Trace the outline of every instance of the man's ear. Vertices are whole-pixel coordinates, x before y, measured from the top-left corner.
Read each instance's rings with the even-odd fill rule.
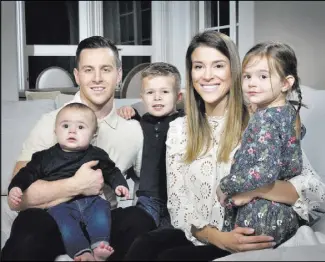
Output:
[[[77,68],[74,68],[73,72],[74,74],[75,80],[79,87],[80,84],[79,83],[79,72]]]
[[[122,67],[121,67],[117,69],[117,74],[118,72],[117,79],[117,84],[118,86],[121,82],[122,85],[122,78],[123,74]]]
[[[290,90],[295,82],[295,78],[291,75],[288,75],[285,79],[283,83],[282,89],[281,90],[282,92],[286,92]]]

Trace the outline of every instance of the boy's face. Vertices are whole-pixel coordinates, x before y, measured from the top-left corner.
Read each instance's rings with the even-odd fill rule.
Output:
[[[67,152],[79,151],[82,150],[87,149],[92,139],[95,132],[95,124],[90,112],[80,110],[70,109],[66,109],[68,110],[61,111],[58,117],[56,122],[55,131],[57,138],[58,142],[63,150]]]
[[[154,77],[145,77],[142,81],[142,89],[141,96],[146,107],[148,113],[154,116],[160,117],[170,115],[176,111],[176,103],[178,99],[179,95],[176,91],[175,85],[175,81],[174,77],[170,76],[156,76]]]

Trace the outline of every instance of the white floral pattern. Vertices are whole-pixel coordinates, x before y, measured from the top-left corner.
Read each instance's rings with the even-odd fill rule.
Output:
[[[207,225],[211,225],[221,230],[224,222],[224,209],[217,200],[216,192],[216,188],[222,178],[229,173],[233,156],[238,147],[232,152],[228,163],[216,163],[217,158],[218,144],[224,123],[225,118],[209,117],[209,122],[212,127],[214,140],[213,145],[207,153],[190,164],[184,164],[182,160],[185,154],[186,140],[186,117],[181,117],[171,122],[166,141],[167,149],[166,155],[168,208],[171,218],[172,225],[177,228],[182,229],[185,233],[186,237],[196,245],[204,244],[191,235],[191,224],[198,228],[202,228]],[[303,154],[303,173],[289,180],[297,190],[299,198],[293,207],[299,216],[308,221],[308,213],[315,208],[319,207],[324,203],[325,189],[325,185],[317,174],[313,169],[304,153]],[[201,186],[206,183],[210,186],[211,192],[200,192]]]

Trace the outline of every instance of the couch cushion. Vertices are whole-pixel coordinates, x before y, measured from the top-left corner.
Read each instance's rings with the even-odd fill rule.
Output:
[[[1,249],[2,249],[4,245],[8,238],[9,238],[13,221],[14,221],[18,214],[18,212],[12,211],[9,207],[7,200],[7,196],[1,196]]]
[[[75,95],[63,94],[59,94],[55,99],[55,103],[56,109],[60,108],[61,107],[65,104],[72,100],[73,100],[74,96]]]
[[[1,133],[1,195],[6,195],[8,186],[11,179],[13,169],[19,154],[20,154],[24,140],[28,137],[29,133],[43,113],[49,112],[55,109],[55,105],[54,100],[37,100],[33,101],[2,101]]]
[[[29,91],[25,91],[26,100],[37,100],[52,99],[54,100],[60,93],[60,91],[55,91],[39,92]]]
[[[305,136],[302,141],[302,146],[311,164],[318,174],[322,177],[323,181],[325,181],[325,146],[323,137],[325,133],[325,90],[318,90],[305,86],[301,86],[302,94],[302,102],[308,106],[308,108],[301,108],[301,119],[302,123],[306,126],[307,131]]]

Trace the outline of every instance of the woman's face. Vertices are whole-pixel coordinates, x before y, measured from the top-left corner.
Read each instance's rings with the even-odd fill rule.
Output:
[[[230,63],[229,59],[225,56],[219,51],[214,48],[206,46],[198,46],[193,52],[191,56],[192,62],[192,67],[191,72],[193,84],[194,88],[205,102],[206,108],[212,106],[216,106],[220,103],[227,100],[227,95],[230,89],[231,83],[231,76]]]

